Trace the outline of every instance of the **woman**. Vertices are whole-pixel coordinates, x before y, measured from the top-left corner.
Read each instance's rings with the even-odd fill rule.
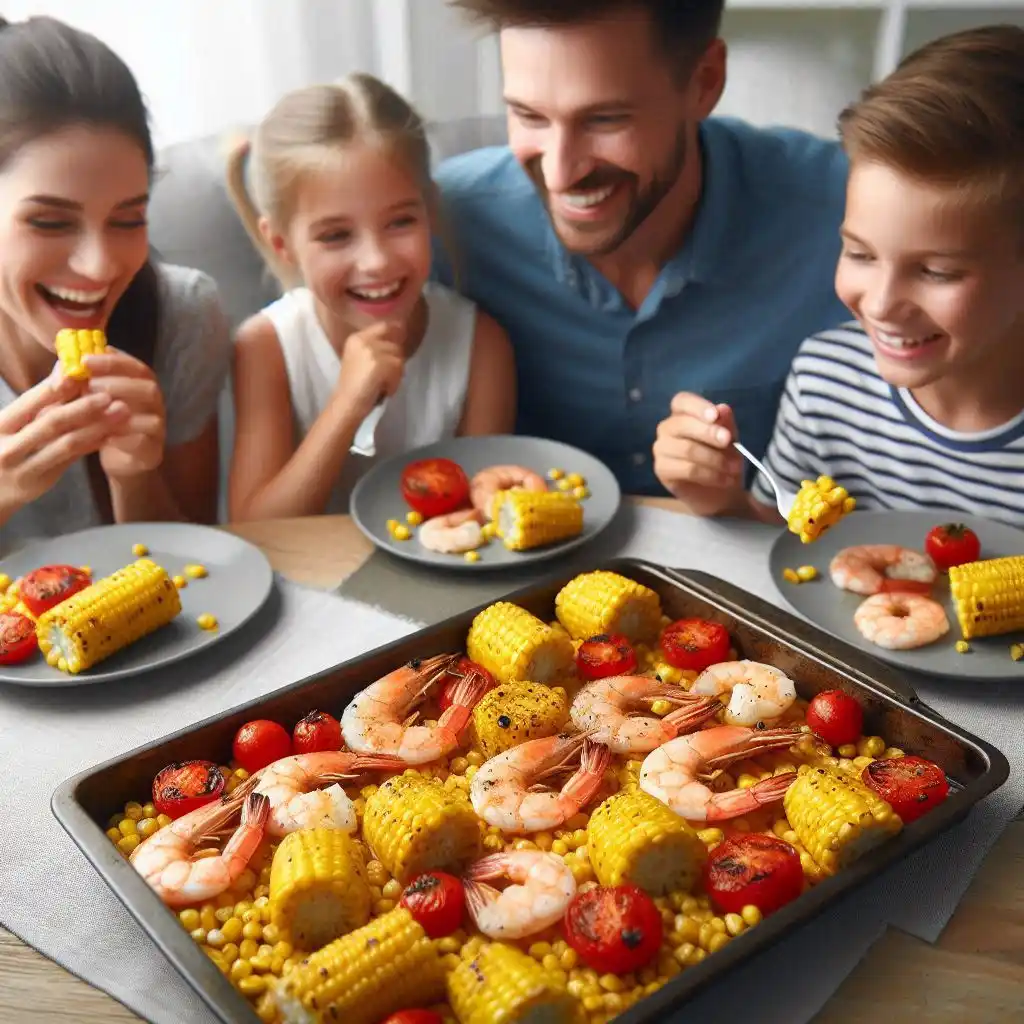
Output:
[[[145,105],[129,68],[100,40],[53,19],[40,17],[15,24],[0,21],[0,555],[32,538],[58,535],[107,522],[174,520],[209,522],[216,518],[218,492],[217,400],[227,378],[231,355],[230,333],[212,280],[198,271],[150,262],[146,215],[154,158]],[[55,359],[55,337],[61,328],[105,329],[110,349],[87,359],[90,378],[82,383],[62,377]]]

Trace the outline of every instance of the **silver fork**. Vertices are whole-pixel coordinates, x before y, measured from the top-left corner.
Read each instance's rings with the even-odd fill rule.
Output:
[[[770,484],[775,494],[777,507],[780,514],[787,521],[796,499],[796,494],[790,492],[781,487],[761,462],[747,449],[740,442],[734,442],[734,447],[750,462],[757,468]]]
[[[382,397],[358,427],[350,449],[352,453],[371,458],[376,455],[375,438],[375,432],[378,424],[385,410],[386,400]]]

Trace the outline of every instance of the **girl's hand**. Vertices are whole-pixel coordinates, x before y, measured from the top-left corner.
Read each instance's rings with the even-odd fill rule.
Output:
[[[349,336],[345,343],[337,390],[347,405],[351,405],[363,419],[382,397],[391,397],[400,386],[404,370],[405,355],[404,350],[405,329],[400,324],[378,323]]]

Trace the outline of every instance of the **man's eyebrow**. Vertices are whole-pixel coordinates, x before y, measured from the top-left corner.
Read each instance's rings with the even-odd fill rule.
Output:
[[[635,104],[625,100],[608,99],[610,100],[600,101],[572,111],[572,116],[576,118],[611,113],[622,113],[627,112],[635,108]],[[503,100],[509,106],[525,110],[534,110],[529,103],[506,95]]]
[[[82,205],[74,201],[61,197],[43,194],[37,194],[27,197],[26,201],[66,210],[82,210]],[[150,200],[147,192],[118,203],[115,209],[126,209],[145,204]]]

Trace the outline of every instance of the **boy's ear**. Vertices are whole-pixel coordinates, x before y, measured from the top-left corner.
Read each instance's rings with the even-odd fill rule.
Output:
[[[294,266],[294,261],[288,243],[284,236],[274,230],[267,217],[261,216],[258,223],[260,233],[277,260],[289,266]]]

